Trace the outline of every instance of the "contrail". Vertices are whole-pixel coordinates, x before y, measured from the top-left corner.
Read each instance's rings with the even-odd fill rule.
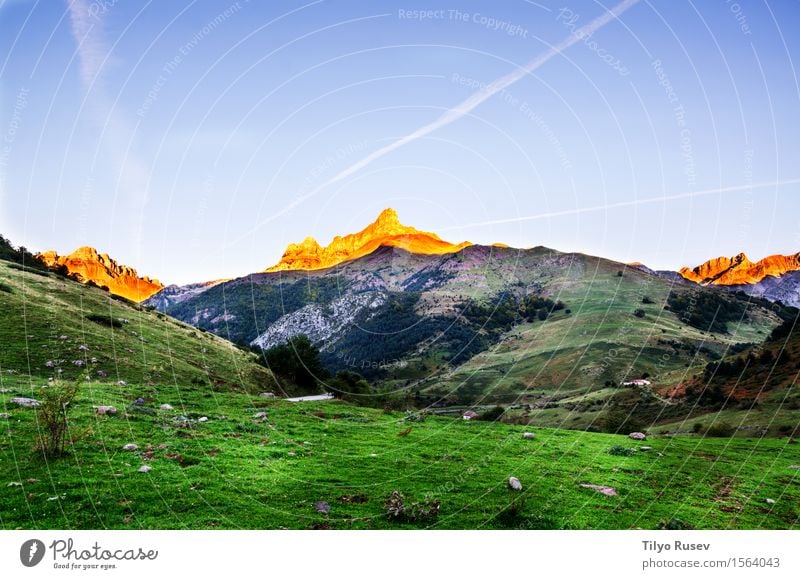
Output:
[[[598,17],[588,24],[575,31],[559,43],[551,47],[526,65],[494,81],[444,113],[434,121],[395,141],[375,151],[346,168],[326,182],[322,187],[335,183],[353,174],[378,159],[399,148],[458,120],[495,95],[539,68],[549,60],[574,44],[589,36],[638,2],[640,0],[624,0],[614,8]]]
[[[672,194],[649,198],[624,201],[609,204],[578,208],[532,215],[492,220],[456,226],[439,228],[443,231],[464,229],[474,227],[512,223],[579,214],[613,209],[696,197],[707,196],[720,193],[759,189],[800,183],[800,177],[785,180],[714,188],[710,189]]]
[[[395,141],[375,151],[344,169],[333,177],[304,195],[302,195],[261,223],[258,227],[283,215],[318,193],[324,188],[353,174],[380,158],[405,145],[428,135],[437,130],[458,120],[495,95],[539,68],[549,60],[571,46],[589,36],[608,23],[616,18],[629,8],[639,2],[639,0],[625,0],[613,8],[599,16],[586,25],[574,31],[567,37],[538,56],[526,65],[490,83],[453,108],[449,109],[434,121]]]

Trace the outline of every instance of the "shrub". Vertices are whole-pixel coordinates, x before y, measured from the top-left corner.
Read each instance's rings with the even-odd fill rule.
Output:
[[[49,457],[56,457],[64,454],[66,445],[69,440],[69,412],[72,404],[77,394],[82,377],[72,382],[55,381],[40,391],[41,404],[37,409],[37,417],[40,428],[40,434],[37,448]]]
[[[664,521],[663,520],[658,523],[658,529],[665,530],[691,530],[695,528],[692,525],[680,519],[675,518],[671,518],[671,519]]]
[[[2,292],[9,293],[13,293],[13,291],[11,287],[6,284],[2,283],[0,283],[0,291]]]
[[[634,310],[633,315],[639,318],[644,318],[646,314],[645,310],[644,310],[640,308],[636,308],[638,309]]]
[[[290,339],[285,343],[266,350],[264,355],[268,368],[275,374],[284,378],[306,391],[316,390],[318,381],[326,378],[328,374],[322,365],[320,359],[320,352],[305,335],[299,335]]]
[[[502,406],[495,406],[481,413],[478,418],[479,420],[488,421],[496,421],[504,414],[505,410]]]
[[[693,424],[692,431],[695,433],[699,433],[701,432],[703,428],[703,424],[701,422],[697,422]]]
[[[622,446],[623,445],[615,445],[607,450],[607,453],[614,456],[630,456],[634,455],[637,451],[635,449]]]
[[[641,301],[642,304],[654,304],[655,302],[648,296],[644,296]]]
[[[88,314],[86,317],[87,319],[96,323],[114,328],[121,328],[124,324],[120,321],[115,319],[110,315],[96,314]]]
[[[426,501],[419,503],[406,504],[404,496],[398,491],[393,491],[384,504],[386,511],[386,515],[390,520],[406,522],[413,522],[429,520],[437,518],[439,513],[440,505],[440,501]]]
[[[729,437],[733,436],[736,430],[730,423],[724,422],[716,422],[706,430],[706,435],[710,437]]]

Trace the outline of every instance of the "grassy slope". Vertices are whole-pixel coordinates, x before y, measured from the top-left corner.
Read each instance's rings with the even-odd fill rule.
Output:
[[[0,368],[4,375],[30,376],[31,387],[42,383],[60,367],[65,377],[76,377],[82,370],[73,363],[80,360],[92,369],[95,378],[99,370],[106,373],[108,382],[124,381],[130,385],[123,390],[134,399],[140,395],[138,388],[167,389],[193,382],[223,389],[237,389],[255,392],[271,388],[273,383],[270,372],[254,363],[254,356],[238,349],[222,339],[157,313],[112,297],[107,293],[55,275],[20,271],[7,262],[0,261],[0,281],[8,291],[0,291],[0,303],[3,313],[0,317],[0,339],[5,346],[0,351]],[[116,328],[89,320],[90,315],[127,322]],[[46,365],[53,361],[53,369]]]

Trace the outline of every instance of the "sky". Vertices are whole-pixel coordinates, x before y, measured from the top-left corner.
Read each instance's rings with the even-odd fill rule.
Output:
[[[20,246],[66,253],[87,244],[168,284],[241,276],[277,263],[287,244],[312,235],[325,245],[335,235],[361,230],[384,208],[394,206],[403,222],[455,242],[504,243],[517,247],[546,246],[672,269],[743,251],[751,258],[800,252],[800,72],[800,40],[791,26],[800,21],[800,3],[789,1],[652,2],[530,1],[487,2],[250,1],[0,0],[0,232]]]

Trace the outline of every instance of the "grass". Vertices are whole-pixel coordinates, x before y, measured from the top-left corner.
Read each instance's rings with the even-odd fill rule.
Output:
[[[74,409],[73,430],[85,433],[66,457],[47,462],[32,449],[37,427],[34,409],[18,409],[6,401],[15,394],[32,394],[18,379],[2,380],[13,391],[0,395],[10,418],[0,422],[4,432],[0,442],[0,528],[204,528],[299,529],[312,528],[361,529],[407,528],[474,529],[519,528],[587,529],[655,528],[672,518],[690,522],[695,528],[794,528],[800,516],[800,470],[789,467],[800,463],[800,447],[787,439],[718,439],[664,436],[638,443],[623,436],[537,428],[535,440],[522,439],[523,427],[431,417],[423,422],[406,422],[403,414],[356,407],[341,402],[293,403],[260,399],[245,394],[212,392],[202,387],[154,387],[145,392],[95,382],[83,385]],[[417,521],[392,521],[385,516],[384,502],[395,489],[410,502],[440,501],[439,518]],[[517,476],[524,486],[525,508],[510,518],[508,508],[517,496],[506,487],[508,476]],[[580,482],[617,488],[619,495],[611,498],[579,486]],[[113,404],[120,410],[117,416],[95,416],[91,405]],[[329,515],[317,513],[313,505],[322,500],[332,505]],[[629,457],[608,453],[617,446],[635,449]],[[145,407],[129,406],[135,395],[145,396]],[[140,446],[135,453],[121,450],[129,442]],[[157,410],[162,403],[170,403],[176,410]],[[253,418],[258,411],[267,412],[267,420]],[[137,472],[142,464],[153,467],[149,473]]]

